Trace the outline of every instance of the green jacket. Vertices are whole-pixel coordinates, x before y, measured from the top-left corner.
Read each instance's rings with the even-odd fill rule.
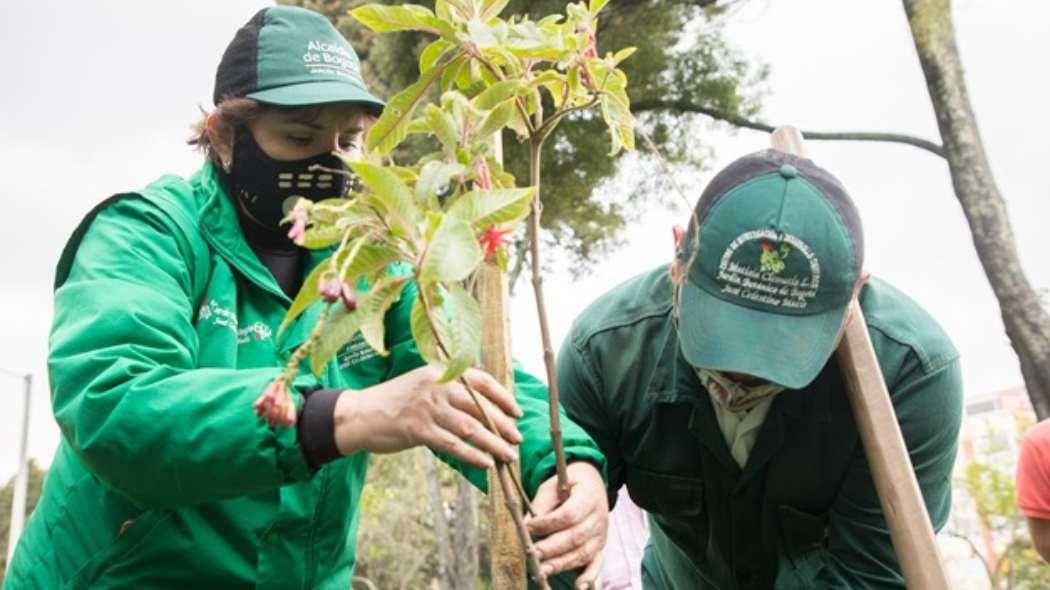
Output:
[[[672,288],[665,266],[636,277],[599,298],[576,321],[559,354],[558,365],[562,402],[569,416],[591,434],[608,459],[610,493],[625,483],[634,502],[650,513],[651,537],[642,565],[645,588],[733,590],[739,588],[903,588],[903,582],[836,362],[830,361],[815,381],[804,389],[784,391],[776,396],[743,470],[732,459],[715,417],[710,397],[680,353],[670,313]],[[961,380],[957,353],[939,326],[910,299],[883,281],[872,279],[859,297],[868,327],[935,530],[945,525],[950,509],[950,482],[961,418]]]
[[[318,303],[278,338],[275,332],[290,302],[244,240],[231,203],[210,164],[187,181],[169,175],[139,192],[114,196],[94,210],[73,235],[58,265],[49,364],[53,409],[63,435],[37,507],[28,522],[7,573],[5,588],[349,588],[354,565],[358,508],[369,457],[365,452],[336,460],[311,473],[297,444],[295,428],[272,429],[255,417],[251,404],[307,335],[321,311]],[[326,367],[319,381],[304,371],[296,385],[359,389],[376,384],[423,364],[410,335],[410,311],[415,291],[409,287],[386,317],[388,357],[377,356],[358,335]],[[553,469],[545,385],[521,371],[515,372],[516,394],[524,413],[518,424],[525,440],[520,447],[523,483],[531,495]],[[565,424],[567,454],[602,465],[604,461],[591,440],[575,425]],[[459,467],[477,486],[484,488],[484,472]],[[312,253],[310,268],[326,253]]]

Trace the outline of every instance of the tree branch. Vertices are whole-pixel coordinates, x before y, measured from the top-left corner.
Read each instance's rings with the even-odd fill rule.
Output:
[[[973,541],[966,536],[958,532],[951,530],[945,530],[943,534],[964,541],[968,546],[974,556],[978,558],[984,568],[992,588],[996,586],[996,579],[991,567],[985,557],[979,550]]]
[[[665,110],[703,114],[713,119],[725,122],[734,126],[768,133],[774,130],[775,126],[762,122],[752,120],[685,100],[644,100],[632,103],[632,112],[637,113],[650,111]],[[909,135],[896,133],[856,131],[828,132],[802,130],[802,136],[808,140],[859,141],[887,142],[909,145],[932,153],[942,158],[947,158],[943,146],[929,140]]]

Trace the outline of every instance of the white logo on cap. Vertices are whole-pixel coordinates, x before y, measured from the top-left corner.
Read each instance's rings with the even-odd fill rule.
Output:
[[[358,63],[353,54],[340,44],[320,41],[309,41],[306,53],[302,57],[305,66],[312,75],[339,76],[348,78],[363,86],[358,69]]]
[[[804,309],[816,295],[820,285],[821,275],[820,263],[811,248],[797,236],[769,229],[749,231],[739,235],[731,242],[722,255],[716,279],[722,284],[721,293],[777,307]],[[793,254],[800,255],[808,262],[809,276],[782,274],[786,267],[785,260]],[[753,260],[733,261],[733,256],[742,245],[755,240],[761,240],[760,249],[763,253]]]

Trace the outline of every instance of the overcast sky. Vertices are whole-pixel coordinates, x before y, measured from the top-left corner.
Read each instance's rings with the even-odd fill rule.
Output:
[[[210,102],[215,66],[235,30],[268,2],[245,0],[162,2],[136,0],[66,2],[22,0],[6,4],[0,27],[0,48],[5,74],[0,103],[0,189],[8,221],[0,234],[0,324],[7,334],[0,342],[0,368],[35,375],[29,454],[49,464],[59,436],[49,409],[45,364],[54,266],[67,237],[85,212],[109,194],[138,189],[162,174],[191,175],[201,158],[184,145],[189,125]],[[1021,377],[942,160],[913,148],[899,145],[810,142],[810,157],[839,176],[858,204],[865,224],[868,269],[912,295],[938,319],[961,351],[967,396],[1020,385]],[[763,119],[814,129],[888,130],[937,139],[936,124],[899,2],[753,0],[735,18],[728,32],[735,45],[772,67]],[[1050,97],[1044,62],[1050,53],[1050,4],[1037,0],[960,0],[953,11],[971,96],[1000,189],[1006,198],[1024,267],[1036,288],[1050,287],[1050,272],[1044,239],[1050,216],[1050,184],[1041,175],[1050,160],[1050,124],[1043,114]],[[670,258],[670,226],[687,219],[654,206],[627,234],[627,244],[575,284],[563,274],[547,278],[554,336],[559,342],[572,320],[595,296],[624,280]],[[22,386],[16,379],[0,376],[0,480],[15,470]],[[536,375],[543,372],[530,288],[523,283],[513,307],[515,353]],[[716,149],[715,169],[768,143],[765,134],[706,130],[701,140]]]

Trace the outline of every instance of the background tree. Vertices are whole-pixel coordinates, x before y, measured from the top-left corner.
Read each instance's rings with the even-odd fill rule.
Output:
[[[722,29],[734,3],[709,0],[612,0],[604,9],[598,33],[599,55],[628,44],[638,49],[622,66],[629,78],[628,94],[632,104],[669,99],[687,101],[733,117],[752,117],[758,110],[761,84],[767,74],[764,67],[754,65],[726,41]],[[573,274],[582,273],[619,243],[620,233],[645,203],[651,203],[655,195],[673,194],[653,155],[635,152],[609,159],[607,134],[600,117],[585,112],[560,124],[543,155],[544,189],[542,223],[547,244],[560,252],[546,258],[564,258]],[[389,97],[418,78],[417,57],[426,41],[422,34],[402,33],[374,36],[346,13],[367,0],[278,0],[282,3],[304,6],[327,15],[347,37],[363,60],[362,73],[379,95]],[[636,110],[640,130],[647,132],[676,173],[688,174],[702,170],[710,152],[703,142],[701,122],[708,121],[705,113],[656,109]],[[505,166],[519,179],[528,179],[528,148],[506,132],[504,139]],[[511,0],[504,14],[546,15],[564,10],[565,0]],[[513,285],[525,266],[525,236],[516,236],[510,277]],[[419,0],[417,4],[433,8],[433,0]],[[380,0],[388,4],[404,3],[396,0]]]
[[[0,585],[2,585],[7,563],[7,546],[10,527],[10,519],[13,499],[15,478],[13,476],[0,490]],[[25,515],[27,519],[37,504],[40,496],[44,478],[47,472],[39,468],[34,460],[30,459],[27,483],[26,502],[26,510]]]
[[[1028,393],[1038,418],[1050,418],[1050,315],[1021,268],[1005,203],[991,170],[970,101],[956,42],[950,0],[902,0],[936,117],[955,192],[969,224],[978,256],[999,304],[1007,335],[1018,357]]]
[[[466,480],[435,458],[429,450],[421,449],[394,455],[374,455],[370,461],[368,482],[364,489],[361,504],[356,577],[361,579],[356,587],[367,588],[366,580],[379,589],[438,588],[442,590],[468,590],[487,583],[487,572],[478,567],[479,559],[488,554],[487,535],[478,534],[484,524],[478,516],[476,492]]]
[[[979,526],[989,533],[994,542],[984,551],[979,550],[975,541],[958,531],[947,531],[948,535],[963,540],[984,565],[991,587],[995,590],[1005,589],[1030,590],[1050,588],[1050,570],[1035,550],[1029,535],[1025,519],[1018,510],[1013,474],[1002,462],[984,461],[972,461],[964,468],[962,476],[955,481],[955,488],[970,498],[974,505]]]

